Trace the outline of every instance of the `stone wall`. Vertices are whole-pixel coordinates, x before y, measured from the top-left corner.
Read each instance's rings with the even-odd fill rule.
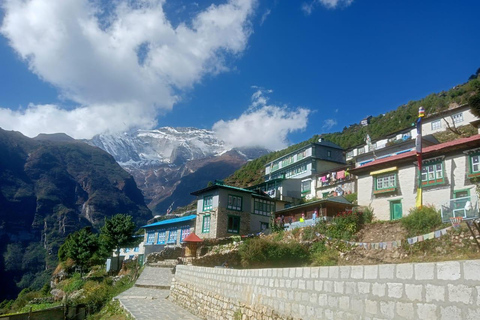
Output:
[[[357,266],[342,266],[299,268],[242,270],[186,266],[178,266],[171,290],[170,299],[205,319],[376,319],[480,319],[480,260],[446,262]]]

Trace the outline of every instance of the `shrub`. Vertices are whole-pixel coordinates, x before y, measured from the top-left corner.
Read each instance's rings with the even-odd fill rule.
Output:
[[[313,266],[330,266],[337,265],[338,261],[339,254],[337,250],[327,247],[323,241],[314,243],[310,248],[310,252],[311,264]]]
[[[400,220],[403,227],[407,230],[408,236],[412,236],[419,235],[433,231],[436,228],[442,225],[442,221],[440,212],[431,205],[427,205],[420,208],[415,208],[411,209],[408,216],[404,217]]]
[[[357,231],[360,230],[364,220],[362,212],[345,211],[340,213],[335,217],[331,223],[325,223],[323,222],[318,224],[318,228],[320,233],[333,238],[337,239],[350,240]]]
[[[373,220],[374,214],[374,210],[371,206],[364,208],[363,213],[363,223],[371,223]]]
[[[356,204],[357,202],[357,193],[349,193],[351,194],[346,194],[345,193],[344,198],[347,200],[352,203]]]
[[[281,267],[300,266],[306,264],[309,259],[309,254],[308,249],[306,246],[294,241],[286,242],[277,242],[265,239],[266,238],[255,238],[246,241],[240,245],[239,250],[241,261],[243,267],[253,267],[272,266]]]

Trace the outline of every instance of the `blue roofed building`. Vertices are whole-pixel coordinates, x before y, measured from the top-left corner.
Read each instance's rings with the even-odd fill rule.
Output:
[[[196,214],[182,217],[164,220],[146,225],[141,227],[145,230],[144,246],[145,250],[145,256],[153,252],[161,252],[165,247],[170,246],[172,247],[181,245],[186,237],[195,230],[195,224]]]

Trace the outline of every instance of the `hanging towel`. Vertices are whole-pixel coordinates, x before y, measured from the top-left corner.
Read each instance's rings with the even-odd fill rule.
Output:
[[[326,176],[322,176],[321,179],[322,183],[326,182],[327,177]]]
[[[337,173],[337,179],[344,179],[345,177],[345,171],[343,170],[338,172]]]

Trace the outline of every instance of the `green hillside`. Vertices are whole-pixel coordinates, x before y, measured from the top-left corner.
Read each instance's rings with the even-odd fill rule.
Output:
[[[469,81],[461,85],[456,86],[449,90],[431,94],[421,100],[411,101],[404,105],[400,106],[395,110],[373,117],[368,126],[363,126],[358,123],[345,128],[340,132],[330,133],[321,135],[325,139],[335,143],[345,149],[364,143],[364,140],[367,134],[374,140],[407,127],[413,126],[418,116],[418,110],[420,106],[424,107],[427,115],[445,110],[452,104],[462,105],[476,100],[474,98],[480,96],[480,67],[475,74],[469,77]],[[264,171],[266,163],[291,152],[301,147],[318,140],[319,136],[315,135],[311,139],[291,146],[283,150],[270,153],[246,164],[225,180],[227,184],[244,187],[255,185],[264,181]]]

